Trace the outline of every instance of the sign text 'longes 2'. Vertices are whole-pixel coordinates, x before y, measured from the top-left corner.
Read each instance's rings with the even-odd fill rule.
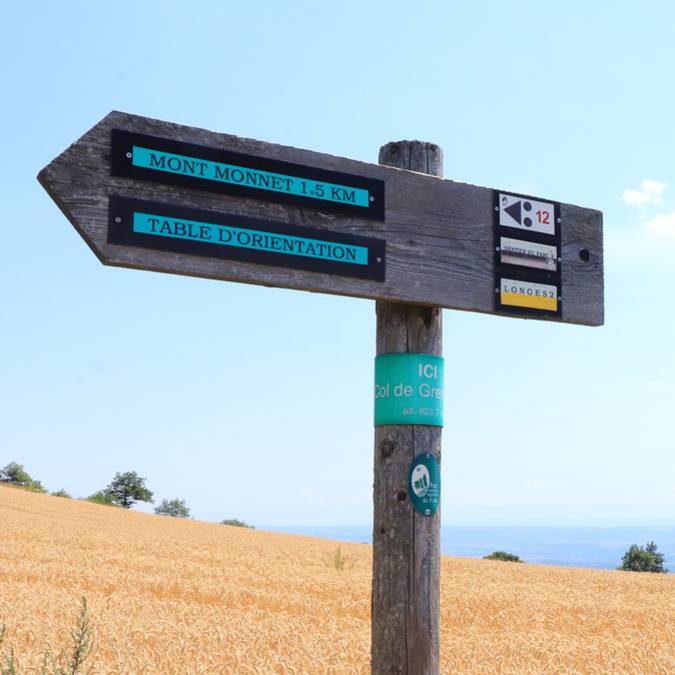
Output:
[[[591,325],[603,323],[602,213],[590,209],[447,180],[389,167],[179,125],[113,111],[39,173],[39,180],[104,264],[365,298]]]

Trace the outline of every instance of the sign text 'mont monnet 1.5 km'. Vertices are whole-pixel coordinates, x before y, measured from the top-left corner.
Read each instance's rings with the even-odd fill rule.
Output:
[[[121,130],[112,130],[112,173],[125,177],[179,185],[197,189],[316,207],[369,219],[383,220],[384,216],[383,182],[342,172],[328,171],[287,162],[152,136],[131,133]]]

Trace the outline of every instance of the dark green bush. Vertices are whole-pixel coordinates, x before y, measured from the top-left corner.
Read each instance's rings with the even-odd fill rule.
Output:
[[[155,514],[179,518],[190,518],[190,510],[186,505],[185,501],[177,498],[171,500],[163,499],[159,506],[154,509]]]
[[[246,523],[237,519],[228,519],[221,521],[221,524],[225,525],[255,529],[253,526]]]
[[[112,506],[117,506],[114,500],[114,497],[105,490],[100,490],[86,498],[86,501],[92,502],[94,503]]]
[[[484,556],[484,559],[489,560],[494,560],[510,562],[523,562],[519,557],[519,556],[502,551],[496,551],[488,555]]]
[[[66,491],[62,489],[59,490],[51,493],[52,496],[56,496],[66,498],[71,498],[71,495]]]
[[[655,573],[666,573],[669,571],[664,568],[665,559],[663,554],[658,552],[656,544],[653,541],[648,543],[644,548],[636,545],[632,545],[622,558],[622,564],[618,569],[626,571],[648,572]]]
[[[11,462],[2,469],[0,469],[0,482],[5,482],[15,486],[23,488],[33,492],[44,493],[46,491],[41,482],[32,478],[25,470],[23,466],[15,462]]]

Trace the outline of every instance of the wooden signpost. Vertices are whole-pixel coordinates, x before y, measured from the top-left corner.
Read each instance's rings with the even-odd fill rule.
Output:
[[[435,145],[413,141],[388,144],[381,149],[379,165],[173,124],[113,111],[40,172],[38,179],[103,264],[372,299],[377,301],[377,355],[375,370],[375,444],[372,666],[374,673],[438,673],[440,532],[440,472],[443,384],[441,308],[448,308],[595,326],[603,324],[602,214],[598,211],[549,200],[442,179],[442,153]]]

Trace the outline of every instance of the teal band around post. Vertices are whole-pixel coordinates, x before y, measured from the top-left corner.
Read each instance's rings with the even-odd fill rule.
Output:
[[[443,426],[443,379],[444,363],[442,357],[428,354],[383,354],[375,358],[375,385],[374,389],[375,405],[375,426],[395,424],[407,424]]]

